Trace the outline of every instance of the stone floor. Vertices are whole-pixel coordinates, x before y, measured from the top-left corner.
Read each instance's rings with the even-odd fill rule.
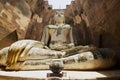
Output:
[[[67,79],[72,80],[78,79],[77,80],[79,79],[80,80],[120,80],[120,70],[111,70],[107,71],[107,70],[105,71],[62,71],[64,74],[62,79],[65,80],[69,80]],[[48,74],[46,73],[51,73],[51,71],[47,70],[43,70],[41,71],[0,71],[0,80],[43,80],[47,79],[46,75]]]

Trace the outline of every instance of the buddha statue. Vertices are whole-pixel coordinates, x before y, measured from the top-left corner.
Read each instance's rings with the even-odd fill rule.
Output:
[[[16,42],[15,42],[8,47],[1,50],[0,51],[0,61],[1,59],[0,65],[4,66],[5,68],[5,70],[35,70],[40,69],[38,70],[45,69],[49,69],[49,64],[52,59],[59,59],[63,61],[64,65],[64,69],[73,70],[90,70],[101,69],[105,69],[113,66],[114,64],[115,66],[114,55],[114,51],[113,51],[109,49],[100,49],[93,46],[85,45],[87,46],[78,45],[80,46],[74,46],[72,32],[72,27],[68,24],[64,24],[65,20],[63,12],[59,11],[57,11],[54,17],[55,23],[54,25],[47,25],[44,30],[43,36],[41,41],[31,40],[20,40]]]
[[[54,17],[55,25],[47,25],[45,28],[44,35],[42,36],[44,36],[42,40],[45,44],[46,45],[51,49],[56,50],[61,50],[69,48],[73,46],[74,46],[72,35],[72,27],[70,25],[63,23],[65,22],[65,18],[63,13],[62,12],[60,13],[61,12],[56,12],[55,16]]]

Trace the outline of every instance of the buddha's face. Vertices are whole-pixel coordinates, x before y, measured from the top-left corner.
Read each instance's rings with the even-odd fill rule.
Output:
[[[64,23],[65,20],[64,13],[63,11],[56,11],[55,18],[54,18],[56,23]]]

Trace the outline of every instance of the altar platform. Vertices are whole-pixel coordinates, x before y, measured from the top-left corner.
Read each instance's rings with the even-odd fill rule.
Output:
[[[120,70],[107,70],[105,71],[62,71],[63,74],[64,72],[63,78],[62,76],[62,80],[120,80]],[[38,71],[0,71],[0,80],[47,80],[47,73],[51,73],[51,71],[49,70],[42,70]]]

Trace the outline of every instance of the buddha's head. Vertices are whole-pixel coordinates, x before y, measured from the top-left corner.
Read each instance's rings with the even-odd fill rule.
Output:
[[[57,11],[59,10],[57,10],[55,14],[54,19],[56,24],[60,24],[65,22],[64,11],[62,10]]]

